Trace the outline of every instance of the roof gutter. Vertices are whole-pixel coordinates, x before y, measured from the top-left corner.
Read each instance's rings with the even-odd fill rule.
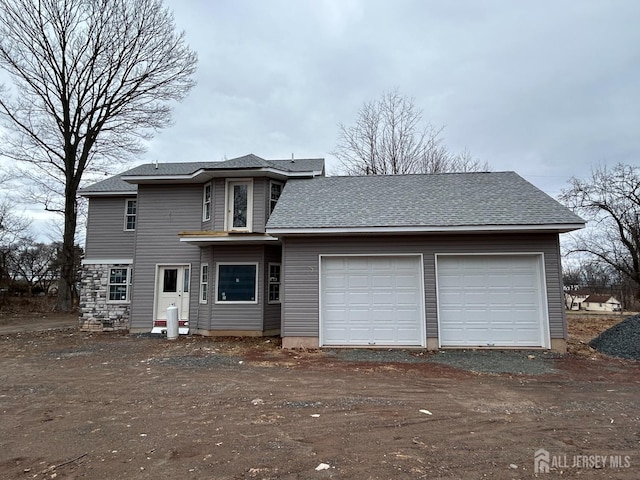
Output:
[[[271,174],[280,178],[307,178],[313,176],[319,176],[323,172],[314,170],[298,172],[289,172],[268,167],[261,167],[259,168],[235,169],[200,169],[190,174],[170,175],[125,175],[121,176],[122,180],[132,184],[141,183],[168,182],[190,183],[195,182],[199,177],[204,176],[208,178],[222,177],[245,176],[249,174],[256,176],[267,174]]]
[[[108,196],[124,196],[133,197],[137,196],[137,189],[132,190],[122,191],[89,191],[85,192],[81,191],[79,193],[80,196],[85,197]]]
[[[450,226],[429,226],[385,227],[349,227],[305,228],[266,228],[267,233],[273,235],[310,235],[363,234],[399,234],[440,233],[467,233],[484,232],[488,233],[519,232],[534,232],[538,231],[564,233],[584,228],[584,223],[572,223],[568,224],[528,225],[472,225]]]

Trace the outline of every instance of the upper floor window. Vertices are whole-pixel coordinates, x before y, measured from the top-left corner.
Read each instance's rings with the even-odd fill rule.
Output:
[[[252,219],[253,189],[253,184],[252,180],[244,180],[240,181],[227,181],[227,203],[226,230],[232,230],[251,231]]]
[[[137,199],[125,199],[125,214],[124,231],[132,231],[136,229],[137,205]]]
[[[212,196],[212,192],[211,183],[204,185],[203,196],[203,221],[208,221],[211,217]]]
[[[283,184],[275,181],[270,181],[270,198],[269,200],[270,204],[270,208],[269,213],[273,212],[274,209],[281,194],[283,188]]]

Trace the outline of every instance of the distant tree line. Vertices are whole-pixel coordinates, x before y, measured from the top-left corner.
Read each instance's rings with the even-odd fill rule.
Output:
[[[8,304],[10,297],[21,296],[31,296],[57,293],[57,284],[60,276],[61,254],[61,242],[41,242],[36,240],[30,229],[30,220],[15,212],[8,200],[4,200],[0,205],[0,306]],[[82,255],[82,250],[76,246],[76,280],[73,285],[78,285]],[[76,300],[78,296],[76,287],[74,291]]]

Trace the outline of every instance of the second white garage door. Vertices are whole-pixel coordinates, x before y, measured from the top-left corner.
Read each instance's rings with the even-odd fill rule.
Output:
[[[406,255],[402,256],[320,256],[320,310],[321,346],[425,346],[424,293],[421,255]]]
[[[542,262],[542,255],[437,255],[437,264],[439,332],[441,346],[538,347],[548,347],[548,330]]]

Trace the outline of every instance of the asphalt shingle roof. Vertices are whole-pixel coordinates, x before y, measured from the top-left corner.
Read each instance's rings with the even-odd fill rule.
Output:
[[[582,302],[585,303],[605,303],[609,301],[614,296],[610,295],[590,295]]]
[[[136,176],[153,177],[190,175],[200,170],[209,170],[271,168],[287,173],[306,172],[324,172],[324,159],[320,158],[309,159],[265,160],[253,154],[224,161],[212,162],[194,162],[154,163],[144,164],[81,189],[79,193],[88,195],[112,192],[133,192],[137,191],[137,186],[122,180],[122,177]]]
[[[190,175],[200,170],[239,169],[272,168],[286,172],[322,171],[324,168],[324,159],[309,159],[283,160],[266,160],[251,154],[245,156],[223,161],[211,162],[191,162],[157,163],[143,164],[121,174],[123,176],[153,176]]]
[[[268,229],[388,227],[412,227],[497,226],[575,224],[583,224],[584,220],[543,192],[513,172],[483,172],[422,175],[325,177],[309,179],[291,179],[287,182],[280,198],[267,224]]]
[[[108,178],[102,181],[93,184],[80,190],[81,194],[101,193],[128,192],[135,193],[137,190],[137,185],[126,182],[120,178],[123,176],[120,174]]]

